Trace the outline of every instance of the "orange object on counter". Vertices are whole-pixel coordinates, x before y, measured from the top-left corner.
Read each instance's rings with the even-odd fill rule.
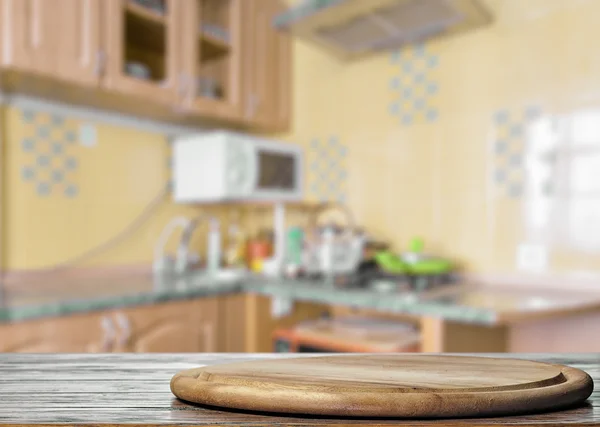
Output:
[[[259,236],[256,238],[249,241],[247,247],[247,257],[250,269],[255,272],[262,272],[263,263],[265,260],[272,256],[273,251],[273,247],[272,243],[268,240]]]

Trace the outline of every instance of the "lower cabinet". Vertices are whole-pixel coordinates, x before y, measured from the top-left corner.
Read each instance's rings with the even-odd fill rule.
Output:
[[[79,314],[56,318],[50,318],[14,323],[0,324],[0,352],[39,353],[85,353],[130,352],[172,353],[189,352],[222,352],[220,341],[222,335],[218,309],[220,297],[208,297],[190,300],[164,303],[97,313]]]
[[[249,294],[249,307],[253,312],[251,316],[254,320],[254,328],[253,334],[250,338],[252,351],[261,353],[274,351],[274,346],[273,339],[275,331],[281,328],[289,328],[306,321],[319,319],[323,315],[329,314],[329,306],[324,304],[320,304],[309,302],[297,301],[293,303],[292,310],[287,314],[281,317],[274,317],[272,314],[272,307],[273,299],[268,296]]]
[[[108,314],[84,314],[65,317],[22,322],[10,324],[0,324],[0,352],[37,353],[72,353],[111,352],[113,339],[111,321]]]
[[[249,295],[245,293],[227,295],[220,298],[219,314],[220,336],[220,352],[237,353],[252,352],[251,343],[251,336],[254,329],[254,323],[251,314],[248,310]]]
[[[201,299],[134,308],[115,312],[113,317],[117,331],[113,351],[119,352],[166,353],[205,352],[219,352],[219,341],[218,298],[203,298]]]
[[[271,352],[273,332],[279,328],[289,327],[303,321],[317,318],[328,311],[328,306],[304,302],[296,302],[291,313],[281,318],[274,318],[271,313],[271,297],[239,293],[126,308],[13,323],[0,323],[0,352],[41,353],[100,353],[121,352],[160,353],[211,352]]]

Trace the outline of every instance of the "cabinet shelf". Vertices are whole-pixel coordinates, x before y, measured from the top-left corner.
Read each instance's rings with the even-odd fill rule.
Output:
[[[138,17],[140,19],[152,22],[155,24],[161,25],[165,25],[165,16],[160,13],[131,1],[126,5],[127,12]]]
[[[164,16],[137,4],[131,2],[127,4],[126,13],[126,34],[127,44],[133,44],[138,48],[162,54],[165,52],[166,30],[166,20]]]
[[[230,51],[230,43],[218,37],[213,35],[205,30],[200,30],[199,35],[201,58],[202,61],[206,61],[221,57],[227,55]]]

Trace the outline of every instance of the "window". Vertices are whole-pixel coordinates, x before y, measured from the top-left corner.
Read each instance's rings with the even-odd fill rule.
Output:
[[[590,109],[575,112],[564,116],[551,118],[545,117],[532,124],[529,130],[526,156],[527,196],[524,204],[526,224],[530,240],[587,252],[600,250],[600,109]]]

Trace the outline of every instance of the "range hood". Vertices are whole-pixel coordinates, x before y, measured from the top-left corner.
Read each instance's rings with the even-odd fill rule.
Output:
[[[343,58],[354,58],[385,50],[396,49],[408,44],[418,43],[437,37],[447,36],[486,25],[491,22],[491,16],[479,0],[303,0],[298,5],[275,17],[273,25],[277,28],[290,31],[295,35],[318,44]]]

